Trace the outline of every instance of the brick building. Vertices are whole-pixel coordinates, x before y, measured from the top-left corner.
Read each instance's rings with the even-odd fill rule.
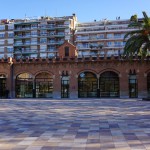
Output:
[[[128,29],[127,27],[129,20],[104,21],[81,24],[77,22],[75,15],[70,17],[54,18],[42,18],[39,20],[17,20],[10,22],[2,23],[0,27],[0,98],[10,97],[13,98],[33,98],[31,97],[40,98],[88,98],[92,97],[103,98],[110,98],[114,97],[127,98],[146,97],[150,95],[150,59],[148,56],[145,60],[141,60],[138,56],[135,56],[132,62],[127,58],[123,58],[120,56],[123,50],[124,43],[123,40],[123,36],[125,33],[135,29]]]

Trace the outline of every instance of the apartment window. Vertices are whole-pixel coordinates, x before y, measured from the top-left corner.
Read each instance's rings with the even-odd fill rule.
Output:
[[[121,42],[117,41],[113,43],[116,45],[114,46],[121,46]]]
[[[14,25],[8,25],[8,28],[9,30],[14,29]]]
[[[114,51],[115,50],[108,50],[107,53],[108,56],[112,56],[110,55],[115,54]]]
[[[55,56],[55,54],[53,53],[49,53],[48,56],[50,58]]]
[[[87,43],[83,43],[83,47],[86,48],[88,48],[89,44]]]
[[[65,25],[69,25],[70,23],[70,21],[65,21],[64,23]]]
[[[31,43],[30,40],[26,40],[24,43],[26,44],[30,44]]]
[[[32,40],[31,38],[31,43],[33,44],[37,44],[37,38],[33,38]]]
[[[112,42],[107,42],[107,46],[112,46]]]
[[[31,50],[37,50],[37,46],[31,46]]]
[[[47,50],[47,46],[45,45],[41,45],[40,47],[40,51],[46,51]]]
[[[0,54],[0,58],[4,58],[4,54]]]
[[[4,38],[5,34],[6,33],[1,33],[0,36],[0,38]]]
[[[86,55],[90,55],[90,52],[84,51],[86,52],[81,53],[86,56]]]
[[[40,35],[47,35],[47,31],[45,30],[41,30]]]
[[[123,46],[125,46],[126,42],[124,40],[123,42]]]
[[[98,40],[99,39],[103,39],[104,38],[104,34],[99,34],[101,35],[97,35]]]
[[[77,43],[77,47],[80,48],[82,47],[82,44],[81,43]]]
[[[114,34],[114,38],[121,38],[121,34]]]
[[[14,33],[8,33],[8,37],[11,38],[15,37],[14,36]]]
[[[37,31],[32,31],[31,34],[33,36],[37,36],[38,35]]]
[[[37,58],[37,54],[31,54],[30,57],[33,58]]]
[[[47,53],[40,53],[40,57],[45,58],[47,57]]]
[[[69,55],[69,47],[65,47],[65,56],[68,57]]]
[[[5,41],[4,40],[0,40],[0,44],[4,44]]]
[[[90,35],[90,39],[96,39],[98,37],[95,35]]]
[[[8,52],[12,53],[13,51],[13,47],[7,47],[7,52]]]
[[[47,43],[47,39],[45,38],[41,38],[40,41],[40,43]]]
[[[5,25],[0,25],[0,30],[5,30]]]
[[[113,34],[107,34],[107,38],[113,38]]]
[[[11,53],[7,53],[7,57],[13,57],[13,54]]]
[[[38,27],[38,24],[32,24],[31,27],[33,29]]]
[[[4,47],[0,47],[0,52],[4,52]]]
[[[13,44],[13,39],[7,39],[7,43],[9,44]]]

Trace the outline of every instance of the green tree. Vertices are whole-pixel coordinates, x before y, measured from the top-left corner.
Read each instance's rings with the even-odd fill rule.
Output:
[[[131,57],[135,55],[136,54],[141,56],[144,57],[148,55],[149,55],[150,49],[150,19],[147,15],[146,12],[142,12],[144,17],[141,22],[137,19],[137,15],[135,15],[131,16],[129,27],[136,29],[127,33],[124,37],[124,39],[126,42],[124,49],[124,55]]]

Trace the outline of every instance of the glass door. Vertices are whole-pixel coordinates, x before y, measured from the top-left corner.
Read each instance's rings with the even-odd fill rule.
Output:
[[[53,88],[52,79],[38,79],[40,78],[36,79],[35,85],[36,89],[36,97],[39,98],[52,98]]]
[[[69,77],[67,76],[63,76],[61,80],[61,98],[69,98]]]
[[[111,71],[107,71],[107,72],[102,73],[100,77],[100,97],[109,97],[107,98],[112,97],[119,97],[119,79],[118,74],[115,74],[117,73]]]
[[[38,98],[52,98],[53,96],[53,78],[51,74],[50,76],[50,74],[46,72],[41,72],[43,73],[39,73],[35,78],[35,96]]]
[[[129,97],[132,98],[136,98],[138,95],[138,93],[137,90],[138,92],[137,87],[137,82],[136,75],[130,75],[129,78]]]
[[[15,86],[16,96],[18,98],[32,98],[33,96],[33,78],[31,74],[25,73],[23,73],[21,74],[16,77],[16,82]]]
[[[97,78],[95,74],[91,72],[84,72],[80,74],[78,78],[78,97],[81,98],[88,98],[97,97],[97,90],[98,86],[97,82]]]

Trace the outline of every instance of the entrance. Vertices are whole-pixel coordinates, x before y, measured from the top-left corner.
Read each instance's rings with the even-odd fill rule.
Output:
[[[138,91],[137,88],[137,79],[136,75],[129,75],[129,97],[132,98],[136,98],[138,94],[137,91]]]
[[[115,74],[117,73],[110,71],[109,71],[102,73],[100,76],[100,97],[109,97],[107,98],[112,97],[119,97],[119,79],[118,74]]]
[[[53,94],[53,79],[50,75],[49,73],[43,73],[45,72],[38,74],[35,79],[35,87],[36,97],[39,98],[52,98]]]
[[[61,98],[69,98],[69,76],[62,76],[61,83]]]
[[[97,97],[97,89],[98,85],[97,82],[97,78],[95,74],[91,72],[84,72],[80,74],[78,78],[78,97],[81,98],[88,98]]]
[[[6,76],[2,74],[0,74],[0,98],[6,98],[7,97],[6,92]]]
[[[32,98],[33,96],[33,91],[32,93],[33,85],[33,79],[31,74],[25,73],[21,73],[23,74],[18,75],[16,79],[16,97],[19,98]]]

